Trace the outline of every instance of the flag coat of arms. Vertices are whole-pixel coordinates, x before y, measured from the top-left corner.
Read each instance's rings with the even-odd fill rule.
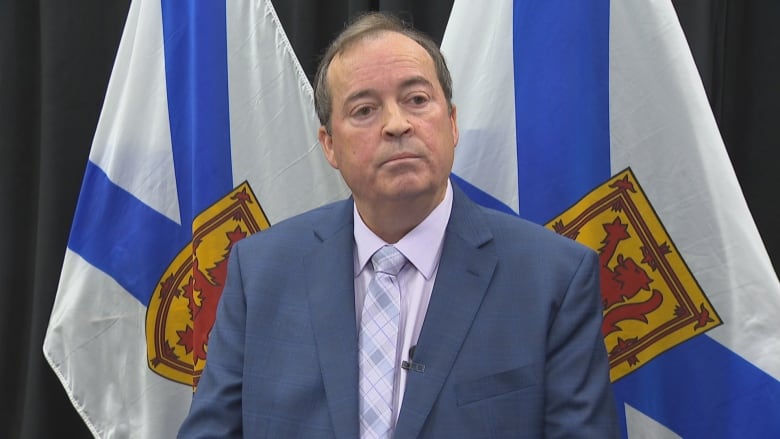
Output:
[[[135,0],[130,9],[91,150],[66,254],[59,286],[44,345],[44,353],[80,415],[97,438],[173,438],[186,413],[208,350],[208,335],[225,276],[226,258],[232,243],[285,218],[347,195],[345,186],[324,159],[315,135],[319,126],[314,110],[312,90],[268,0],[175,2],[166,0]]]
[[[483,3],[455,0],[441,48],[452,71],[460,135],[453,176],[481,203],[523,216],[593,248],[600,255],[605,340],[624,438],[715,438],[780,437],[780,324],[780,287],[732,169],[671,1],[612,1],[508,0]]]

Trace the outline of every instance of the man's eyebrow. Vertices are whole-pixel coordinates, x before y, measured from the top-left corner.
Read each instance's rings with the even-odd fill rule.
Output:
[[[370,89],[362,89],[364,90],[359,90],[351,94],[345,99],[344,104],[346,105],[356,100],[367,97],[372,96],[376,94],[376,92]]]
[[[433,87],[433,84],[428,79],[421,75],[416,75],[402,81],[400,87],[400,88],[404,89],[416,86],[420,86]],[[375,96],[376,91],[372,89],[362,89],[364,90],[359,90],[351,94],[345,99],[344,104],[346,105],[352,102],[367,97]]]
[[[425,77],[420,75],[416,75],[405,80],[401,84],[401,88],[407,88],[415,86],[421,85],[429,87],[433,87],[433,84]]]

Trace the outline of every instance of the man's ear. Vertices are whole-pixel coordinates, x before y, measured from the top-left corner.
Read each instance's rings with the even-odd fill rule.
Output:
[[[333,139],[331,134],[329,134],[327,129],[323,124],[318,130],[318,139],[324,153],[326,159],[329,163],[334,169],[339,169],[338,164],[335,153],[333,147]]]
[[[453,103],[450,115],[452,127],[452,133],[455,147],[457,145],[459,138],[459,131],[457,125],[457,120],[456,107]]]

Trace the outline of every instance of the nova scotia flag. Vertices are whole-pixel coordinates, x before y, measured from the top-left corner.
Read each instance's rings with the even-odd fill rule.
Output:
[[[209,322],[224,279],[224,258],[232,242],[290,216],[348,195],[344,184],[323,158],[315,135],[319,126],[313,107],[312,90],[279,23],[270,1],[170,0],[136,0],[132,2],[95,135],[64,262],[59,287],[44,344],[44,354],[95,437],[114,438],[173,438],[188,409],[205,355]]]
[[[456,0],[442,46],[452,72],[461,138],[456,150],[455,177],[475,199],[545,225],[615,175],[630,168],[650,204],[643,215],[658,217],[658,232],[670,239],[658,247],[665,254],[676,254],[693,277],[691,284],[703,291],[713,312],[692,301],[690,310],[702,310],[697,323],[678,329],[681,340],[668,344],[650,357],[635,356],[610,366],[627,370],[612,376],[624,438],[780,438],[780,286],[741,193],[673,7],[668,0],[591,0],[587,1],[527,0],[476,2]],[[662,275],[657,260],[638,264],[641,272],[658,281]],[[619,322],[617,327],[642,330],[656,319],[647,315],[646,322]],[[674,296],[658,287],[663,300],[684,302],[685,296]],[[684,314],[682,304],[663,317],[672,320]],[[606,339],[610,357],[621,350]],[[634,296],[651,295],[650,287]],[[716,322],[706,331],[699,324]],[[631,343],[630,332],[619,343]]]

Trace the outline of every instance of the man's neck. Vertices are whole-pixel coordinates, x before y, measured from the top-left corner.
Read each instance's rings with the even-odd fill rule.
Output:
[[[389,201],[379,204],[362,203],[356,199],[355,205],[359,215],[368,228],[383,240],[390,244],[396,243],[425,219],[444,199],[449,182],[433,197],[427,197],[416,199],[405,199],[394,201]]]

